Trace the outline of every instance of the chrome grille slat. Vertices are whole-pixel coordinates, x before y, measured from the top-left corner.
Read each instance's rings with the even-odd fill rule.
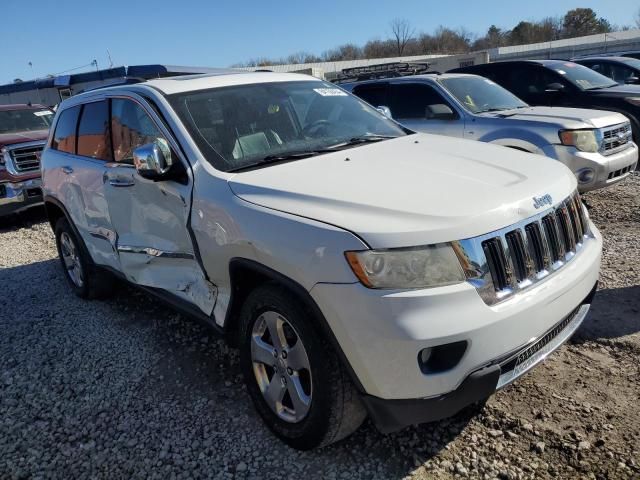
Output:
[[[605,129],[601,129],[602,139],[601,152],[605,155],[611,155],[627,148],[631,145],[632,134],[630,122],[616,125]]]
[[[533,261],[533,265],[536,272],[541,272],[550,266],[550,259],[547,245],[543,238],[541,225],[537,222],[534,222],[526,225],[525,230],[528,240],[528,244],[531,257]]]
[[[571,223],[566,203],[563,203],[558,210],[556,215],[558,219],[561,232],[564,240],[565,248],[565,254],[568,254],[575,250],[576,242],[575,237]]]
[[[483,242],[482,246],[490,268],[494,284],[497,290],[503,290],[509,287],[512,282],[507,264],[506,257],[503,245],[499,238],[493,238]]]
[[[39,146],[19,147],[10,150],[10,154],[15,167],[16,171],[20,173],[39,170],[40,166],[40,155],[43,149],[43,145],[37,145]]]
[[[535,216],[511,226],[482,236],[454,242],[456,252],[465,268],[465,273],[470,283],[476,287],[486,304],[495,304],[545,278],[561,268],[574,257],[592,235],[589,229],[589,222],[579,196],[577,192],[555,206]]]
[[[551,257],[553,263],[560,261],[564,256],[566,251],[563,239],[561,237],[555,212],[544,217],[542,220],[549,247],[550,247]]]

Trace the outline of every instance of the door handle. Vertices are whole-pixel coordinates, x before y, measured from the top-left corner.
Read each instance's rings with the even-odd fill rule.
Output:
[[[118,187],[129,187],[134,185],[135,183],[133,179],[121,178],[111,178],[113,179],[109,179],[109,183],[111,186]]]
[[[73,168],[69,166],[63,166],[61,169],[63,173],[67,174],[68,175],[73,173]]]

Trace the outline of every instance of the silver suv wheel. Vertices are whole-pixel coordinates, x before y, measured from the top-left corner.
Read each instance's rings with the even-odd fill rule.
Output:
[[[298,334],[292,325],[279,313],[272,311],[268,311],[261,314],[255,319],[252,331],[251,346],[251,356],[254,374],[260,390],[266,402],[273,412],[284,421],[291,423],[298,423],[306,417],[312,401],[312,384],[311,371],[307,352]]]
[[[82,288],[84,284],[84,276],[80,259],[76,246],[73,240],[66,231],[60,235],[61,253],[65,268],[69,277],[76,286]]]

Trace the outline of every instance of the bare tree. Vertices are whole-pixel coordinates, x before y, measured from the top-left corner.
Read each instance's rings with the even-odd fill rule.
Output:
[[[635,23],[638,29],[639,27],[640,29],[640,10],[639,8],[635,15]]]
[[[394,37],[398,56],[402,56],[409,41],[413,38],[415,31],[411,26],[409,22],[405,19],[397,18],[391,21],[390,25],[393,37]]]

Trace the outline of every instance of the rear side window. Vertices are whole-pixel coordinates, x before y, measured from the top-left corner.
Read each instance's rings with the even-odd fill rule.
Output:
[[[117,162],[128,163],[133,164],[133,150],[139,147],[153,142],[157,139],[164,138],[160,131],[146,112],[140,105],[133,101],[125,99],[112,99],[111,127],[113,143],[114,159]]]
[[[392,86],[393,90],[391,109],[394,118],[409,119],[422,119],[427,118],[427,109],[432,106],[443,105],[450,106],[446,100],[436,91],[428,85],[407,83],[409,84],[395,85]]]
[[[110,136],[109,119],[109,106],[107,100],[84,104],[78,128],[77,154],[79,155],[107,161],[113,161]]]
[[[77,122],[80,110],[80,105],[61,111],[56,127],[51,147],[56,150],[72,154],[75,154],[76,144],[76,132]]]
[[[385,106],[389,107],[388,90],[388,84],[380,85],[374,85],[366,84],[364,85],[358,86],[353,89],[353,93],[375,107]]]

